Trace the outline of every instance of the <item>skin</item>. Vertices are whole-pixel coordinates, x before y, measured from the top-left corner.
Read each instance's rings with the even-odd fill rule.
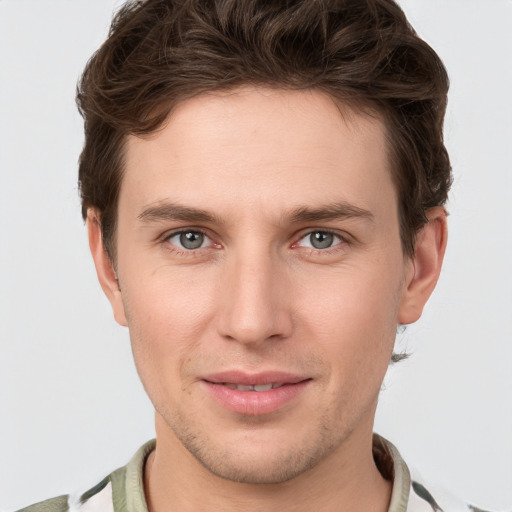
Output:
[[[88,221],[90,245],[102,287],[111,302],[116,320],[129,328],[137,370],[156,411],[157,447],[146,464],[145,487],[150,511],[163,512],[171,502],[178,510],[284,510],[387,510],[392,486],[378,472],[371,453],[372,429],[379,391],[392,353],[397,325],[416,321],[437,280],[446,244],[446,215],[441,207],[428,212],[429,222],[419,234],[414,258],[405,257],[400,242],[396,193],[388,166],[384,127],[380,120],[350,111],[316,90],[296,92],[245,87],[232,92],[202,95],[179,104],[163,128],[147,138],[128,137],[118,214],[116,275],[103,247],[97,213],[90,209]],[[269,414],[242,414],[226,409],[205,390],[204,375],[233,369],[245,372],[284,371],[309,379],[303,390],[290,402]],[[202,245],[195,250],[180,246],[180,232],[205,233]],[[311,234],[318,233],[330,243],[326,248],[313,248]],[[334,206],[346,215],[326,218]],[[190,209],[208,215],[190,217]],[[187,208],[188,218],[175,218]]]

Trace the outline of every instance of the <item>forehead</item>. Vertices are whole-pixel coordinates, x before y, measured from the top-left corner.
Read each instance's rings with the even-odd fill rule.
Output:
[[[202,203],[220,211],[243,201],[246,206],[256,205],[269,211],[299,207],[306,203],[332,203],[347,201],[366,209],[386,201],[397,204],[389,170],[384,126],[380,120],[336,103],[330,96],[317,91],[292,91],[246,87],[234,91],[201,95],[178,104],[163,127],[152,135],[144,138],[129,136],[125,156],[125,173],[121,190],[120,202],[147,204],[163,201]]]

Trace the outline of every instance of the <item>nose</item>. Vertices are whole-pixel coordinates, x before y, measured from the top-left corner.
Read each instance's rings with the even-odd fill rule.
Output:
[[[250,255],[237,256],[226,265],[225,280],[219,298],[218,331],[221,336],[248,345],[256,345],[271,339],[275,341],[289,337],[293,328],[290,290],[287,284],[288,277],[283,263],[269,255],[267,251],[262,251],[258,254],[253,250]]]

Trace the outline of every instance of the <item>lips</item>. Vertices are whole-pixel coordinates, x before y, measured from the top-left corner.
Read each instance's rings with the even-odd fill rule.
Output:
[[[227,371],[206,375],[201,379],[216,384],[220,384],[242,386],[274,385],[278,386],[286,384],[295,384],[309,378],[310,377],[279,371],[270,371],[255,373],[234,370],[232,371]]]
[[[277,411],[299,397],[312,381],[309,377],[280,372],[268,372],[253,374],[235,371],[207,375],[202,379],[205,389],[214,400],[226,409],[237,414],[254,416],[267,414]]]

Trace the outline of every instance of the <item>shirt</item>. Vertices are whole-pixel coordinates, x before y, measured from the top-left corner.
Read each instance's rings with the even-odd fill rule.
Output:
[[[143,445],[135,454],[127,465],[117,469],[88,491],[75,496],[65,495],[41,502],[22,509],[17,512],[148,512],[144,491],[143,474],[146,459],[155,447],[157,441],[153,440]],[[373,443],[373,453],[376,464],[383,477],[394,482],[388,512],[486,512],[481,509],[455,501],[447,495],[433,494],[419,478],[412,478],[409,469],[394,445],[375,433]]]

